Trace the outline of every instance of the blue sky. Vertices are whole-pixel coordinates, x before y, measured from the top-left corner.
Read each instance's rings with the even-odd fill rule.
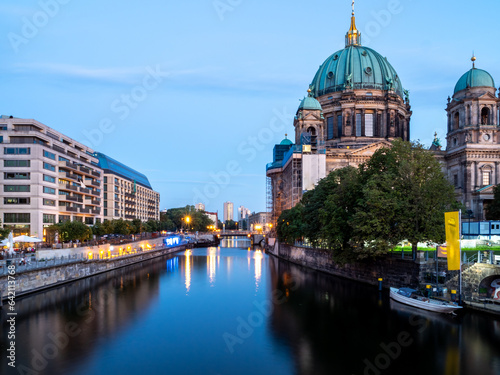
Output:
[[[318,0],[305,1],[216,0],[166,1],[68,0],[3,0],[0,6],[0,46],[2,50],[0,106],[2,114],[35,119],[146,174],[154,188],[161,193],[161,208],[177,207],[203,200],[208,210],[222,212],[223,201],[231,201],[255,211],[265,211],[265,164],[271,161],[273,144],[280,142],[286,132],[293,138],[292,118],[318,67],[332,53],[344,47],[344,37],[349,26],[351,2]],[[473,50],[478,58],[476,67],[485,69],[500,81],[499,50],[495,44],[498,33],[498,0],[486,0],[477,6],[468,1],[440,2],[405,0],[364,0],[356,2],[357,27],[363,32],[363,43],[387,57],[398,73],[405,88],[409,90],[412,107],[411,138],[430,145],[435,131],[444,140],[446,128],[445,103],[460,76],[471,67],[470,58]]]

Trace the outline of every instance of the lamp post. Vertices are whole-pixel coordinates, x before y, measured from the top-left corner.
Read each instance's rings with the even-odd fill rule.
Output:
[[[188,216],[186,216],[185,219],[185,221],[187,225],[187,231],[189,231],[189,225],[191,218]]]

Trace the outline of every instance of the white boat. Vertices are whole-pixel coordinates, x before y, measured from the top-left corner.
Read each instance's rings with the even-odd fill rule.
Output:
[[[417,294],[416,290],[409,288],[396,288],[390,287],[390,297],[396,301],[415,307],[426,310],[431,311],[443,313],[453,313],[455,310],[463,308],[452,302],[447,302],[431,298],[427,298],[423,296]]]

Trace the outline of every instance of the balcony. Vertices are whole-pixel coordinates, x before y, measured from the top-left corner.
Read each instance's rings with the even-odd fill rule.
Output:
[[[59,161],[58,165],[61,167],[66,167],[71,169],[77,171],[77,165],[74,163],[62,161]]]
[[[134,206],[136,205],[135,201],[132,201],[125,199],[125,202],[124,202],[126,205],[130,205]]]
[[[80,187],[79,190],[82,193],[86,194],[90,194],[91,190],[87,188]]]
[[[79,169],[82,172],[86,174],[91,175],[91,170],[88,168],[84,166],[80,166]]]
[[[83,199],[81,197],[75,196],[67,196],[66,199],[73,202],[83,203]]]
[[[66,153],[65,149],[61,147],[56,145],[52,145],[52,149],[59,152],[64,153]]]
[[[78,212],[78,209],[76,207],[64,206],[59,208],[61,209],[59,210],[62,210],[64,212],[74,212],[74,213]]]
[[[132,220],[136,218],[134,215],[125,215],[125,219]]]
[[[125,197],[135,199],[135,194],[125,193]]]
[[[100,197],[100,192],[98,192],[94,190],[90,190],[90,194],[96,196]]]
[[[93,171],[91,173],[92,176],[100,178],[101,176],[101,174],[99,172]]]
[[[84,208],[80,208],[79,212],[82,213],[91,213],[91,209],[90,207],[86,207]]]
[[[100,200],[96,200],[92,199],[93,200],[86,200],[85,204],[88,205],[100,206],[101,203]]]
[[[100,215],[100,208],[95,208],[90,210],[91,213],[96,215]]]
[[[60,190],[68,190],[77,192],[78,190],[79,189],[75,186],[68,184],[60,184],[59,187]]]
[[[73,179],[71,180],[79,181],[80,177],[78,175],[63,171],[59,171],[59,177],[63,177]]]
[[[93,180],[91,183],[91,185],[98,187],[100,187],[100,183],[96,181]]]

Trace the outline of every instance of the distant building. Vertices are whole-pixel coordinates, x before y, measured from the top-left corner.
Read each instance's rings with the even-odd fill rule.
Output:
[[[195,205],[195,209],[198,211],[205,211],[205,205],[202,203],[198,203]]]
[[[234,204],[231,202],[225,202],[223,206],[223,215],[224,223],[229,220],[234,220]]]
[[[255,213],[251,214],[248,218],[249,230],[253,231],[257,231],[261,230],[265,232],[269,231],[272,227],[272,223],[271,219],[272,219],[271,213],[267,212],[258,212],[260,213]]]
[[[244,220],[244,219],[248,218],[248,217],[251,213],[251,211],[243,206],[240,206],[238,209],[238,221]]]
[[[160,194],[154,191],[146,176],[123,164],[101,153],[95,153],[99,160],[99,165],[102,169],[104,173],[103,198],[104,205],[103,214],[105,220],[122,219],[128,220],[139,219],[142,221],[155,220],[159,220],[159,214]]]
[[[218,213],[216,212],[209,212],[205,211],[206,217],[207,215],[209,219],[213,221],[216,229],[218,228]]]

